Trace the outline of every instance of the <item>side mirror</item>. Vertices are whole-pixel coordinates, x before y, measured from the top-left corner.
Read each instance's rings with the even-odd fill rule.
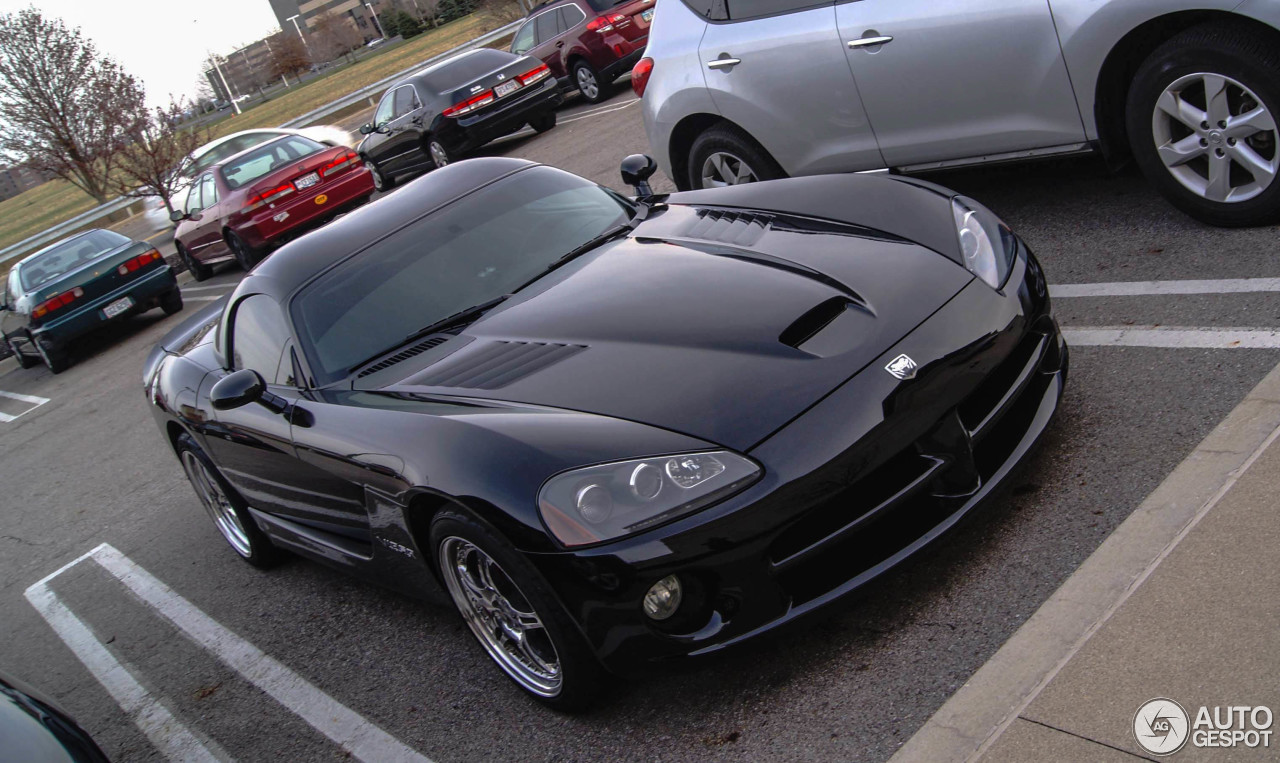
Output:
[[[369,124],[363,124],[359,129],[360,134],[365,135],[369,135],[375,131],[373,125]]]
[[[187,219],[187,215],[185,211],[179,210],[173,210],[170,215],[170,220],[175,223],[179,223]]]
[[[648,180],[657,171],[658,167],[654,159],[646,154],[635,154],[625,158],[622,162],[620,168],[622,180],[626,184],[634,187],[639,198],[649,197],[654,195]]]
[[[266,383],[259,373],[251,369],[244,369],[232,373],[215,383],[210,392],[210,401],[214,409],[219,411],[230,410],[252,403],[261,401],[266,393]]]

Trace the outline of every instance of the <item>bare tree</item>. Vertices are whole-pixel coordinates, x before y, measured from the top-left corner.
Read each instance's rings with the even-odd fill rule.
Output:
[[[363,36],[348,19],[339,14],[329,12],[317,17],[311,28],[313,38],[323,52],[326,59],[331,60],[343,55],[348,55],[354,60],[352,51],[364,45]]]
[[[308,68],[311,64],[310,58],[300,37],[295,34],[288,34],[281,32],[269,37],[268,42],[271,53],[268,65],[273,79],[294,75]]]
[[[523,4],[517,0],[478,0],[477,10],[499,24],[505,25],[524,18],[526,14],[526,10]]]
[[[121,154],[115,178],[117,192],[126,196],[159,198],[171,214],[174,210],[172,199],[185,185],[188,179],[182,177],[181,168],[193,151],[210,140],[210,130],[193,123],[183,124],[184,110],[181,104],[171,101],[167,107],[154,109],[129,133],[129,143]]]
[[[69,28],[59,19],[45,17],[38,9],[33,7],[0,16],[0,123],[0,152],[12,163],[24,162],[37,170],[67,180],[100,202],[105,202],[111,189],[110,179],[127,134],[136,127],[145,109],[143,87],[114,61],[99,54],[93,44],[76,29]]]

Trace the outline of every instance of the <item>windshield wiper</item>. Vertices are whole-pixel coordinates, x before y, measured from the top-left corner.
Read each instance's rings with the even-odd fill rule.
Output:
[[[637,220],[634,218],[626,223],[620,224],[607,230],[558,258],[536,275],[513,290],[513,294],[518,292],[574,259],[598,247],[621,234],[628,232],[634,229]]]
[[[384,349],[352,366],[348,374],[387,354],[396,349],[423,337],[476,320],[479,316],[510,298],[512,294],[505,294],[461,310],[421,328],[409,334],[399,343],[389,348]]]

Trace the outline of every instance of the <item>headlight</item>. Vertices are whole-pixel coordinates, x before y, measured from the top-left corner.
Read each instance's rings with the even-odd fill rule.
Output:
[[[564,472],[549,479],[540,490],[538,501],[540,513],[548,528],[566,546],[580,546],[624,537],[698,510],[741,490],[759,475],[760,467],[745,457],[728,451],[712,451],[631,460],[597,465]]]
[[[959,196],[952,199],[952,208],[965,268],[995,289],[1001,289],[1008,277],[1017,246],[1011,229],[985,207],[965,197]]]

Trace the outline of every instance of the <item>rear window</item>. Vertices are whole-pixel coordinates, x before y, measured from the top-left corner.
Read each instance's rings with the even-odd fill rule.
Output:
[[[423,72],[422,77],[434,91],[444,93],[454,90],[512,62],[516,59],[512,53],[486,48],[469,52],[439,64]]]
[[[95,230],[63,243],[56,245],[21,264],[20,272],[23,291],[30,291],[64,274],[89,263],[116,248],[128,244],[132,240],[115,232],[104,230]]]
[[[325,145],[301,136],[289,136],[265,145],[236,157],[221,168],[222,177],[230,188],[235,189],[256,181],[273,171],[288,165],[306,156],[326,150]]]
[[[199,155],[192,164],[184,171],[188,175],[194,175],[223,160],[262,143],[280,137],[280,133],[263,131],[236,136],[230,138]]]

